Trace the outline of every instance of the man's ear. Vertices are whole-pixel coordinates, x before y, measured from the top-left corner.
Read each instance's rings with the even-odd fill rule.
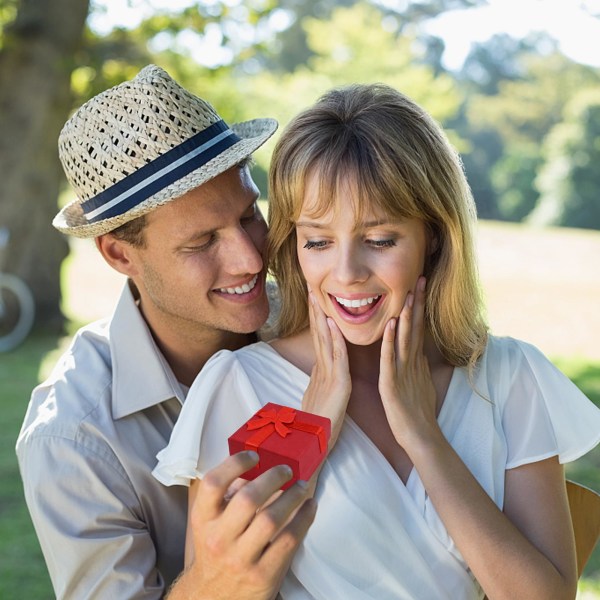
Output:
[[[118,272],[131,278],[138,274],[137,260],[135,260],[136,254],[135,248],[130,244],[108,233],[95,238],[96,245],[99,251],[107,263]]]

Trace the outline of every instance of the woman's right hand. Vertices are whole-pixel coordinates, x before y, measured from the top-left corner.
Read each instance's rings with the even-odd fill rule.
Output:
[[[333,320],[325,315],[313,294],[309,291],[309,310],[310,328],[315,354],[315,362],[311,373],[310,382],[305,392],[302,403],[302,410],[327,417],[331,420],[332,431],[329,446],[329,452],[333,448],[341,430],[351,391],[351,381],[346,344],[343,335]]]

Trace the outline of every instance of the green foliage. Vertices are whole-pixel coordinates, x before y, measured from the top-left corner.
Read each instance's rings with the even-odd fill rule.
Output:
[[[454,75],[445,72],[439,58],[444,44],[419,33],[417,24],[443,10],[479,4],[479,0],[429,0],[397,8],[389,2],[310,0],[306,2],[261,0],[238,3],[225,0],[203,3],[191,1],[185,9],[156,11],[133,30],[117,29],[102,37],[88,32],[86,47],[79,56],[72,80],[77,104],[104,89],[134,75],[141,66],[153,61],[165,68],[184,85],[212,102],[227,121],[234,122],[261,116],[273,116],[283,124],[330,88],[353,82],[385,82],[408,94],[442,122],[461,154],[481,217],[522,221],[531,211],[540,196],[535,182],[544,160],[540,150],[549,131],[563,119],[563,109],[575,91],[600,84],[599,70],[574,63],[556,51],[556,44],[540,34],[519,41],[502,34],[474,47],[461,73]],[[200,51],[193,43],[216,31],[229,59],[212,68],[197,65]],[[269,158],[275,139],[256,153],[256,175],[263,190]],[[284,14],[289,23],[280,34],[272,27]],[[588,208],[582,210],[589,222]]]
[[[522,220],[534,207],[539,195],[535,182],[545,158],[540,152],[549,131],[563,119],[564,108],[576,90],[597,86],[600,81],[600,73],[598,69],[576,64],[557,52],[542,54],[532,45],[513,46],[513,66],[493,67],[497,80],[484,80],[481,89],[468,95],[464,111],[465,119],[457,128],[461,136],[473,143],[465,158],[469,180],[476,182],[484,196],[474,194],[479,205],[484,200],[487,212],[479,213],[486,217],[493,216],[494,204],[497,217],[512,220]],[[493,131],[502,152],[495,154],[486,151],[487,143],[483,147],[482,156],[481,141],[492,142],[481,133]],[[499,59],[510,55],[507,48],[502,52],[498,51],[495,56]],[[481,62],[477,64],[481,70],[492,69]],[[469,85],[473,90],[474,79],[470,78]],[[489,60],[491,54],[487,52],[483,55]]]
[[[600,228],[600,172],[597,167],[600,162],[600,92],[597,88],[580,91],[565,108],[565,120],[554,127],[546,139],[544,146],[546,162],[537,179],[537,183],[541,196],[537,207],[531,217],[531,221],[535,223],[563,225],[573,227]]]
[[[307,63],[288,73],[262,72],[254,76],[236,80],[236,87],[244,92],[246,111],[245,119],[265,114],[277,118],[280,123],[286,123],[300,110],[313,103],[325,92],[334,87],[352,83],[383,82],[401,90],[423,106],[438,120],[443,121],[453,116],[459,106],[460,94],[452,79],[446,75],[435,76],[433,69],[419,62],[413,36],[399,35],[397,30],[387,26],[381,11],[365,3],[358,3],[350,8],[338,8],[332,12],[330,21],[326,22],[312,18],[306,18],[303,23],[311,56]],[[257,162],[265,169],[272,146],[268,144],[263,153],[257,154]]]
[[[506,146],[503,156],[494,164],[491,174],[491,180],[498,197],[498,206],[499,216],[504,220],[520,222],[532,211],[540,195],[532,184],[543,161],[537,146],[531,143],[517,143]]]
[[[466,59],[460,72],[459,77],[477,93],[489,96],[498,95],[500,85],[506,81],[513,81],[522,77],[523,71],[522,59],[524,55],[535,51],[535,44],[537,40],[518,40],[506,34],[498,34],[491,37],[488,41],[474,44]]]
[[[291,16],[291,25],[276,36],[274,52],[265,63],[269,69],[279,73],[291,72],[300,66],[309,63],[314,51],[309,42],[305,22],[308,17],[325,23],[331,20],[333,11],[340,8],[348,8],[360,3],[360,0],[283,0],[278,3],[279,8]],[[375,6],[385,16],[390,17],[387,22],[392,23],[396,22],[400,30],[413,27],[426,19],[436,16],[445,11],[470,7],[483,4],[484,0],[421,0],[417,2],[395,2],[371,0],[370,4]],[[422,41],[427,47],[427,62],[431,67],[440,66],[439,57],[439,39],[423,36]],[[437,69],[438,74],[444,69]]]
[[[0,51],[5,43],[6,32],[10,25],[15,20],[17,12],[17,0],[0,0]]]
[[[463,146],[463,162],[468,181],[473,193],[477,208],[478,216],[485,219],[498,219],[499,217],[497,193],[490,178],[490,169],[502,156],[504,149],[500,134],[492,127],[477,128],[465,122],[457,126],[458,133],[466,140]]]

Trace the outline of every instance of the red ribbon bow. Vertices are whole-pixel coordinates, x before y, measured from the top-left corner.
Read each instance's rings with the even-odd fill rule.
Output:
[[[247,424],[247,430],[258,430],[245,441],[245,449],[257,451],[259,447],[272,433],[277,432],[278,436],[285,437],[294,429],[314,434],[318,436],[320,451],[325,452],[327,445],[327,441],[324,429],[320,426],[301,422],[296,420],[296,410],[289,407],[280,407],[279,409],[271,408],[262,408]]]
[[[296,415],[296,411],[289,407],[282,407],[278,410],[273,408],[267,409],[262,409],[247,423],[247,429],[252,430],[261,428],[273,424],[275,430],[281,437],[285,437],[291,432],[291,428],[286,426],[293,423]]]

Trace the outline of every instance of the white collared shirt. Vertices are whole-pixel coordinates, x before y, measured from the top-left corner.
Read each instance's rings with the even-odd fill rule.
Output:
[[[114,598],[160,598],[182,569],[188,492],[182,487],[164,487],[151,475],[158,451],[166,445],[184,400],[184,392],[155,343],[130,290],[126,285],[112,318],[94,323],[81,329],[46,381],[34,389],[16,448],[28,506],[46,561],[57,598]]]

